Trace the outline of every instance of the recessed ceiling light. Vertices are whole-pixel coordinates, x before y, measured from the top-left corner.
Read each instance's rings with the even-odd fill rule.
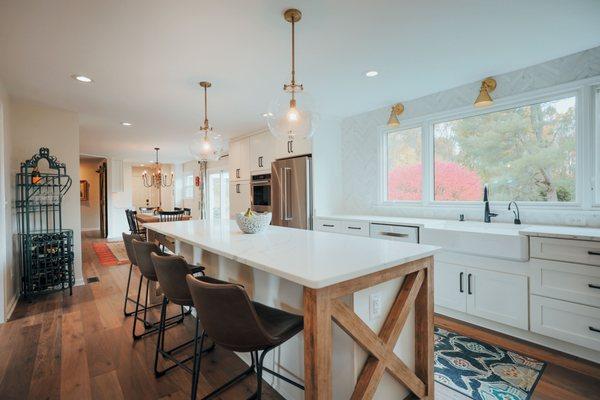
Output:
[[[132,125],[132,123],[128,122],[121,122],[121,125],[127,127],[133,126]]]
[[[85,83],[92,83],[93,81],[93,79],[84,75],[75,74],[70,76],[72,77],[72,78],[80,82]]]
[[[374,77],[378,75],[378,72],[374,70],[369,70],[371,71],[368,71],[364,74],[368,77]]]

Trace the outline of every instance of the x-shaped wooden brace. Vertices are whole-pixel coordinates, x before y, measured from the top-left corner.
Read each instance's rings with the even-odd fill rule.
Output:
[[[393,351],[404,326],[412,306],[416,299],[425,278],[425,270],[420,270],[406,276],[387,317],[378,335],[361,320],[348,306],[338,299],[332,300],[332,319],[366,351],[369,355],[359,377],[351,399],[371,399],[374,395],[380,381],[386,370],[398,381],[406,386],[420,399],[426,396],[426,384],[399,359]]]

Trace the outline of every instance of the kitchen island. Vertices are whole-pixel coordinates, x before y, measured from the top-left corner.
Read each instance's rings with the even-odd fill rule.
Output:
[[[261,234],[249,235],[241,233],[233,221],[193,221],[184,221],[146,224],[151,241],[154,234],[165,235],[175,239],[175,252],[184,256],[189,262],[200,263],[207,268],[207,275],[243,284],[251,297],[259,302],[304,314],[304,333],[275,353],[270,361],[277,372],[290,374],[303,381],[307,390],[303,393],[278,380],[270,383],[287,398],[326,399],[403,398],[411,392],[419,398],[433,399],[433,254],[439,249],[434,246],[422,245],[271,226]]]

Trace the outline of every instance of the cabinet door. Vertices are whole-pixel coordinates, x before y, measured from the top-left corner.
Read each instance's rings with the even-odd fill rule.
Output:
[[[459,265],[443,262],[435,261],[434,286],[434,298],[435,304],[447,308],[463,312],[466,312],[466,274],[465,267]]]
[[[229,190],[230,198],[230,217],[235,218],[236,213],[245,212],[250,205],[250,186],[248,181],[238,181],[236,182],[231,182]]]
[[[275,148],[276,146],[275,139],[269,131],[249,137],[249,152],[250,172],[270,172],[272,162],[275,158]]]
[[[249,138],[244,138],[246,139],[236,140],[229,143],[229,165],[230,181],[250,180],[249,150]]]
[[[284,140],[278,139],[277,142],[277,158],[284,158],[308,154],[312,154],[312,144],[311,140],[307,139]]]
[[[478,269],[466,268],[467,312],[470,314],[523,329],[528,330],[528,285],[526,276],[516,275]]]

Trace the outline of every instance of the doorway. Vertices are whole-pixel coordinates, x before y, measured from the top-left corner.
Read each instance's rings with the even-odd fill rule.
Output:
[[[93,236],[97,237],[106,238],[108,234],[107,173],[107,160],[101,157],[82,155],[80,157],[80,183],[79,181],[80,193],[81,227],[82,232],[94,232]]]

